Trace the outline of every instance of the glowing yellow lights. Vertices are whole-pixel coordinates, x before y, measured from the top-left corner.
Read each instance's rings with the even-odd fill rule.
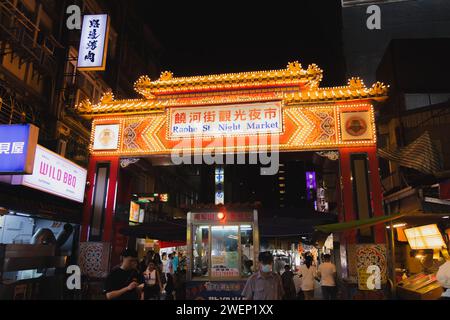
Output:
[[[411,248],[415,250],[426,249],[441,249],[446,247],[445,243],[441,234],[436,224],[432,224],[413,228],[405,229],[404,231],[408,241]]]
[[[168,95],[189,95],[206,96],[218,90],[231,90],[230,94],[224,94],[231,99],[239,100],[236,90],[257,90],[261,92],[265,90],[283,94],[277,97],[283,99],[288,104],[300,102],[325,101],[372,98],[386,98],[388,86],[378,82],[370,88],[366,88],[362,80],[356,77],[349,79],[347,86],[342,87],[318,88],[323,76],[322,70],[315,64],[310,65],[307,70],[302,69],[301,64],[296,61],[288,64],[287,69],[201,76],[175,78],[171,72],[163,72],[159,80],[153,81],[147,76],[141,76],[134,84],[136,91],[146,99],[125,100],[115,101],[113,93],[106,92],[98,105],[86,104],[82,107],[77,107],[80,113],[84,115],[114,112],[121,112],[136,108],[145,109],[154,109],[175,106],[176,101],[167,98]],[[261,97],[256,96],[252,98],[248,97],[248,101],[258,101]]]
[[[406,226],[408,224],[404,223],[397,223],[399,224],[395,224],[394,223],[393,228],[401,228]],[[390,229],[390,226],[386,226],[387,229]]]
[[[217,215],[218,220],[222,220],[225,219],[225,214],[222,212],[218,212]]]
[[[126,99],[116,100],[112,92],[105,92],[97,105],[85,100],[76,107],[81,116],[93,119],[93,131],[98,124],[116,123],[120,125],[119,149],[115,150],[93,151],[91,147],[91,154],[98,156],[140,156],[154,154],[167,154],[186,151],[197,152],[219,150],[224,153],[272,150],[277,147],[280,151],[319,150],[343,147],[376,146],[376,133],[373,100],[384,100],[387,96],[388,86],[378,82],[368,88],[360,78],[354,77],[349,79],[346,86],[319,88],[324,73],[315,63],[303,69],[299,61],[289,63],[285,69],[188,77],[176,77],[169,71],[163,72],[159,78],[153,81],[147,76],[141,76],[135,83],[135,90],[142,95],[142,99]],[[171,113],[179,107],[215,106],[236,104],[270,102],[268,101],[281,101],[282,120],[282,133],[268,134],[264,137],[243,134],[229,135],[230,139],[237,139],[238,144],[217,146],[203,141],[201,145],[182,146],[174,139],[169,139],[169,121]],[[369,134],[360,139],[346,139],[345,124],[340,115],[345,112],[367,113],[364,117]],[[197,137],[206,140],[217,138],[227,140],[228,136]],[[93,141],[93,132],[91,136],[91,146]],[[241,146],[241,138],[245,140]]]
[[[322,70],[314,64],[309,66],[307,70],[303,70],[297,61],[288,64],[287,69],[275,70],[222,74],[203,76],[183,77],[175,78],[171,72],[163,72],[157,81],[151,81],[148,76],[141,76],[135,84],[135,90],[144,96],[166,94],[173,92],[184,92],[208,90],[216,90],[238,88],[249,86],[253,87],[270,86],[295,85],[305,85],[311,82],[319,82],[322,78]]]

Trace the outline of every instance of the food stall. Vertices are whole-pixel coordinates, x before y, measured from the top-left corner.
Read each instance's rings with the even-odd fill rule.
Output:
[[[400,299],[417,300],[433,300],[437,299],[441,296],[443,289],[436,278],[437,267],[448,257],[445,241],[436,223],[412,228],[406,228],[404,232],[410,248],[409,257],[412,257],[420,263],[422,271],[408,277],[405,276],[397,285],[398,295]],[[444,257],[441,257],[441,250]]]
[[[225,299],[242,299],[241,294],[247,279],[258,267],[256,262],[259,252],[258,214],[256,210],[241,210],[233,209],[227,210],[223,207],[219,209],[206,209],[188,213],[187,220],[187,272],[186,299],[220,300]]]

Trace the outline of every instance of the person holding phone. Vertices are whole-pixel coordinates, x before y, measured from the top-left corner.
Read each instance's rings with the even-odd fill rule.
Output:
[[[105,284],[104,291],[107,300],[139,300],[144,286],[144,279],[137,269],[138,261],[138,256],[136,251],[131,249],[125,249],[121,255],[121,265],[110,272],[106,279]]]

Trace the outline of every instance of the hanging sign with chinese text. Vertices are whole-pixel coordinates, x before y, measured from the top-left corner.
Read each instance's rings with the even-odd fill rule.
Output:
[[[29,124],[16,124],[12,125],[0,125],[0,174],[30,174],[33,172],[33,168],[35,156],[35,152],[38,139],[39,130],[36,126]]]
[[[281,105],[281,101],[274,101],[270,102],[233,105],[211,106],[188,108],[176,108],[170,109],[169,138],[179,138],[197,136],[225,136],[263,134],[274,134],[283,132],[283,127]]]
[[[223,205],[224,203],[224,168],[221,166],[219,166],[215,168],[215,204],[218,205]]]
[[[83,17],[83,21],[78,57],[78,61],[77,68],[83,71],[105,71],[108,42],[109,30],[109,19],[107,14],[100,14],[98,15],[86,15]]]

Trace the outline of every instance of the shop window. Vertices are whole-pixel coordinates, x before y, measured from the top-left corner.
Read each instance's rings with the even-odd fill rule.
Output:
[[[254,258],[253,235],[253,230],[251,225],[240,225],[241,248],[241,262],[242,260],[241,269],[241,276],[249,276],[253,273],[254,269]]]
[[[238,243],[239,239],[238,226],[211,226],[211,276],[214,278],[223,278],[238,277],[240,273],[239,268],[239,260]]]
[[[209,263],[208,259],[209,255],[209,226],[197,226],[194,231],[193,248],[193,277],[207,277],[208,275]]]

